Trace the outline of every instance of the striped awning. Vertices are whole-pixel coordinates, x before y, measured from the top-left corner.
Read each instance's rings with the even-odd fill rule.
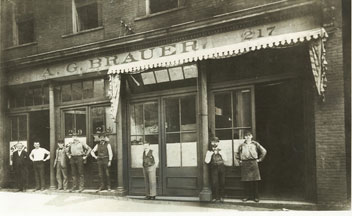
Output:
[[[134,62],[116,65],[109,67],[108,74],[135,73],[154,68],[163,67],[171,67],[175,66],[200,60],[224,58],[235,56],[254,51],[268,48],[283,47],[305,42],[320,38],[326,38],[328,33],[322,28],[317,28],[317,29],[271,36],[254,39],[224,46],[198,50],[181,54]]]
[[[324,28],[317,28],[315,29],[278,35],[259,38],[238,43],[206,49],[203,49],[176,55],[122,64],[115,65],[110,67],[108,73],[110,76],[110,84],[111,112],[113,118],[116,122],[116,118],[120,97],[120,92],[121,78],[120,74],[125,73],[139,73],[145,70],[161,67],[171,67],[201,60],[225,58],[236,56],[250,52],[270,48],[282,48],[287,47],[301,43],[309,42],[309,49],[312,71],[315,81],[318,93],[324,101],[325,99],[324,94],[326,87],[326,78],[327,62],[325,56],[324,42],[328,36],[328,35]]]

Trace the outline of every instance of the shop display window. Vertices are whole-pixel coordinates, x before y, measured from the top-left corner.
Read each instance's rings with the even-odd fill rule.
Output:
[[[90,115],[92,126],[93,134],[97,134],[97,132],[98,130],[103,131],[109,133],[116,133],[116,124],[112,119],[110,115],[110,106],[100,106],[98,107],[91,107],[90,110],[91,115]]]
[[[25,115],[20,115],[18,116],[14,116],[10,117],[11,127],[10,137],[10,141],[16,141],[23,140],[27,140],[27,116]]]
[[[215,119],[215,134],[220,140],[219,147],[224,155],[226,153],[227,158],[232,160],[227,161],[227,165],[232,166],[239,166],[239,163],[235,157],[235,155],[238,151],[238,147],[244,140],[244,133],[248,130],[252,131],[253,127],[252,122],[253,122],[252,115],[252,94],[251,89],[239,89],[241,90],[236,90],[219,93],[214,93],[215,105],[214,109]]]
[[[78,109],[74,110],[70,110],[64,111],[65,132],[65,137],[73,136],[72,135],[72,133],[74,133],[78,136],[86,136],[87,133],[86,128],[86,109]]]
[[[158,103],[154,102],[146,102],[148,103],[134,104],[130,106],[130,128],[131,160],[131,168],[141,168],[142,166],[141,158],[143,153],[143,143],[148,141],[153,152],[154,157],[158,157],[159,153],[159,127]]]
[[[28,87],[24,88],[10,88],[9,91],[8,108],[16,108],[33,106],[44,105],[49,103],[49,89],[47,85],[43,85],[45,86]]]

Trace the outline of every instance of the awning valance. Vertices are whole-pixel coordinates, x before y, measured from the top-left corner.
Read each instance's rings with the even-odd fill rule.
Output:
[[[133,73],[139,72],[150,69],[160,67],[170,67],[200,60],[211,59],[224,58],[243,54],[249,52],[269,48],[281,47],[288,46],[320,38],[326,38],[328,33],[322,28],[318,28],[310,30],[265,37],[261,37],[256,39],[248,40],[238,43],[206,49],[200,49],[179,54],[145,60],[137,61],[116,65],[109,68],[108,74]]]

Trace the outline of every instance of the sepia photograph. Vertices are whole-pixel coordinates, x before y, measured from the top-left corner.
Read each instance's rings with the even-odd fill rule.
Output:
[[[351,214],[351,0],[0,0],[0,214],[84,214],[88,213],[111,214],[197,214],[204,215],[301,214]]]

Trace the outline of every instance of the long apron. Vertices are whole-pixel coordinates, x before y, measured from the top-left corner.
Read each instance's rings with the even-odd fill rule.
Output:
[[[259,167],[257,162],[254,158],[254,160],[250,160],[242,161],[241,168],[241,181],[256,181],[261,180],[259,169]]]

